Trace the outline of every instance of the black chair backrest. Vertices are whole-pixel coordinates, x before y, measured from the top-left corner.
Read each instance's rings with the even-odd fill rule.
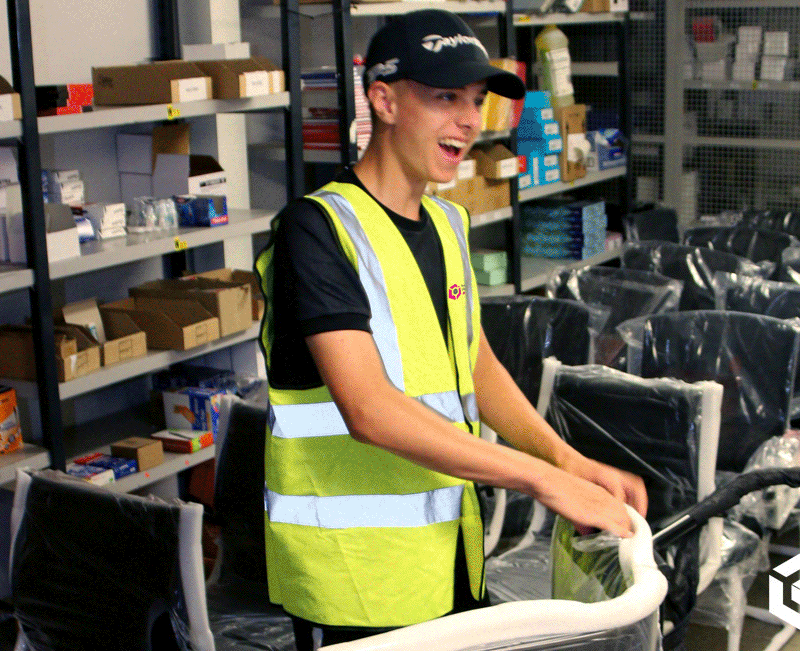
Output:
[[[223,563],[221,577],[227,572],[252,581],[267,583],[265,552],[264,509],[264,452],[267,416],[266,407],[242,401],[233,401],[229,417],[227,433],[217,460],[215,487],[214,510],[219,524]]]
[[[701,226],[685,231],[683,239],[684,243],[689,245],[702,246],[739,255],[755,262],[768,261],[778,264],[783,250],[788,247],[798,245],[797,239],[788,233],[765,228],[738,225],[736,226]]]
[[[542,372],[542,361],[552,355],[565,364],[575,365],[588,363],[592,350],[591,327],[593,318],[591,308],[576,301],[527,296],[488,297],[481,300],[482,324],[491,348],[532,404],[537,404]]]
[[[61,651],[81,649],[111,649],[142,651],[178,648],[169,617],[185,618],[179,564],[179,510],[177,506],[126,495],[121,495],[80,483],[33,476],[19,529],[15,538],[11,573],[12,595],[16,616],[34,651]]]
[[[639,269],[658,272],[668,277],[681,280],[684,284],[678,309],[685,311],[690,310],[713,309],[715,305],[715,290],[714,275],[717,271],[752,276],[765,277],[772,272],[773,267],[766,265],[759,265],[747,259],[737,255],[704,247],[678,244],[670,242],[650,241],[628,243],[624,245],[621,255],[621,266],[630,269]]]
[[[696,311],[657,314],[646,318],[643,326],[642,377],[674,377],[690,382],[698,380],[714,380],[723,385],[723,403],[717,468],[741,473],[750,457],[760,444],[772,437],[782,435],[788,426],[790,404],[796,375],[800,327],[791,322],[766,316],[736,312]]]
[[[628,213],[623,219],[626,240],[631,241],[660,240],[678,243],[680,239],[677,225],[678,221],[675,209],[651,207],[646,209]]]

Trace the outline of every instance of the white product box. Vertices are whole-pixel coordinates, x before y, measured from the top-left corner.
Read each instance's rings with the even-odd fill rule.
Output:
[[[737,31],[737,42],[736,46],[737,60],[740,56],[751,58],[757,57],[760,53],[763,31],[760,26],[740,26]]]
[[[708,62],[703,62],[700,71],[701,79],[707,81],[726,81],[728,78],[728,60],[720,60],[722,61]]]
[[[61,203],[73,206],[81,206],[85,201],[85,189],[84,182],[80,179],[76,180],[71,180],[63,182],[48,182],[48,198],[50,203]]]
[[[784,56],[765,56],[762,57],[759,79],[763,80],[783,82],[787,78],[788,66],[788,58]]]
[[[754,81],[756,77],[756,59],[746,60],[737,59],[732,67],[732,79],[735,81]]]
[[[49,262],[54,262],[80,255],[80,243],[76,224],[70,207],[64,204],[45,204],[45,209],[47,253]],[[20,200],[19,211],[7,215],[6,220],[8,237],[9,261],[15,264],[27,264],[27,259],[25,243],[24,218],[22,213]],[[7,201],[12,201],[11,195],[7,195]]]
[[[17,165],[13,149],[8,147],[0,147],[0,185],[11,184],[16,184],[19,182],[18,178]]]
[[[789,57],[789,31],[768,31],[764,33],[763,54],[766,56],[776,56]]]
[[[113,203],[109,204],[103,203],[92,203],[84,205],[84,210],[88,215],[96,231],[118,227],[124,227],[126,223],[126,212],[124,203]]]
[[[184,60],[191,61],[202,61],[251,58],[251,53],[250,44],[247,42],[230,42],[228,43],[202,44],[182,44],[182,55]]]
[[[156,159],[156,164],[153,174],[153,196],[160,198],[170,197],[174,195],[196,194],[223,196],[227,195],[227,183],[225,171],[213,157],[204,155],[159,154]]]

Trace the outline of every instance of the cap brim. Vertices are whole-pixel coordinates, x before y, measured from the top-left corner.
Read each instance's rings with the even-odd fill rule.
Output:
[[[525,96],[526,90],[525,84],[519,76],[483,62],[464,62],[456,67],[448,66],[443,66],[437,69],[427,69],[418,74],[409,74],[408,77],[418,82],[429,86],[441,88],[460,88],[472,83],[484,80],[487,82],[487,89],[496,94],[513,99],[520,99]]]

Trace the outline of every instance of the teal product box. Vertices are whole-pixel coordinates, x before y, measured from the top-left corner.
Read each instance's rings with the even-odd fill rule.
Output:
[[[477,284],[493,286],[505,283],[507,278],[507,269],[503,268],[498,268],[487,271],[475,270]]]
[[[216,436],[218,429],[220,399],[225,393],[216,389],[202,388],[186,388],[175,391],[164,391],[163,397],[165,420],[167,429],[175,429],[203,431],[211,431]]]
[[[497,269],[505,270],[507,267],[507,256],[506,252],[501,250],[479,249],[474,249],[471,253],[471,262],[474,270],[488,272]]]
[[[548,136],[545,131],[549,132],[550,138],[554,135],[559,135],[558,125],[555,119],[549,92],[543,91],[528,91],[525,96],[520,118],[517,129],[518,140],[525,140],[542,139]],[[553,128],[550,124],[555,124],[555,132],[552,134]]]
[[[228,223],[227,201],[224,195],[180,195],[173,197],[178,213],[180,226],[189,227],[198,227],[203,226],[210,227],[223,225]]]
[[[525,169],[519,176],[519,190],[540,186],[560,181],[560,171],[559,158],[558,154],[542,154],[537,151],[531,151],[520,154],[524,156],[526,162]]]

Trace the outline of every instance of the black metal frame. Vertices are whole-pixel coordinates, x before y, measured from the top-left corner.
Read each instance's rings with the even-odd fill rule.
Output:
[[[351,0],[333,0],[333,7],[334,41],[338,82],[337,86],[339,113],[339,132],[341,147],[341,165],[347,167],[357,161],[358,154],[354,134],[351,140],[351,129],[355,124],[355,89],[353,61],[352,32]]]
[[[287,201],[305,194],[305,188],[303,162],[302,115],[299,105],[301,100],[300,25],[299,4],[298,0],[281,0],[282,64],[291,101],[284,113],[285,146],[287,178]]]

